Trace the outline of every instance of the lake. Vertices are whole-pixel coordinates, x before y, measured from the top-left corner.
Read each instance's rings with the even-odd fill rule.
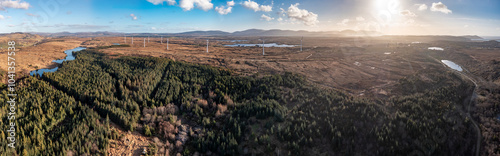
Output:
[[[275,43],[268,43],[266,44],[237,44],[229,45],[225,45],[223,46],[232,47],[263,47],[261,46],[268,47],[294,47],[297,45],[287,45],[285,44],[279,45]]]
[[[447,60],[441,60],[441,62],[442,62],[448,66],[449,67],[453,69],[458,71],[462,71],[462,70],[461,66],[460,66],[457,64],[451,61]]]
[[[70,61],[75,59],[74,55],[73,57],[73,52],[77,52],[85,49],[87,49],[82,47],[78,47],[76,48],[64,51],[65,54],[67,55],[65,59],[53,60],[52,62],[58,63],[60,64],[65,61]],[[47,68],[31,71],[30,74],[31,76],[38,75],[42,76],[44,72],[54,72],[58,70],[58,67],[54,67],[56,68]]]
[[[67,55],[65,59],[54,60],[53,62],[59,63],[60,64],[65,61],[73,60],[76,58],[73,56],[73,52],[81,51],[82,50],[87,48],[78,47],[77,48],[64,51],[64,53],[68,54]]]
[[[434,50],[443,51],[444,49],[440,47],[428,47],[428,50]]]
[[[248,40],[218,40],[216,41],[229,42],[245,42]]]

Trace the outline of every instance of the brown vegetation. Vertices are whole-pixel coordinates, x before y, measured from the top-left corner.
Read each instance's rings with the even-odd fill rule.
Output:
[[[304,75],[311,81],[324,87],[341,89],[355,96],[363,96],[371,98],[378,102],[392,97],[403,96],[419,93],[443,87],[460,81],[444,81],[437,71],[444,71],[445,67],[433,58],[451,60],[461,65],[467,69],[464,73],[478,80],[480,87],[477,91],[478,95],[477,105],[473,111],[473,119],[480,124],[483,140],[483,155],[491,155],[498,154],[500,123],[496,118],[500,112],[498,108],[499,99],[499,62],[490,58],[500,58],[499,49],[492,48],[464,47],[460,43],[439,42],[412,44],[411,38],[394,42],[386,38],[306,38],[304,52],[296,48],[266,48],[266,55],[262,56],[262,47],[224,47],[223,44],[233,44],[227,41],[215,41],[220,38],[211,38],[209,53],[205,51],[206,45],[205,38],[170,38],[168,50],[165,42],[161,44],[159,38],[153,38],[143,47],[144,38],[135,37],[134,45],[130,44],[130,38],[126,41],[132,47],[116,47],[100,50],[115,58],[123,55],[165,57],[173,60],[204,64],[228,68],[242,75],[250,75],[282,73],[288,71]],[[183,103],[178,107],[172,104],[143,109],[141,119],[143,125],[138,126],[138,131],[154,131],[162,137],[158,139],[143,136],[137,132],[128,133],[118,130],[125,136],[118,140],[111,141],[112,146],[109,151],[116,154],[130,152],[154,143],[160,154],[171,151],[181,152],[189,136],[204,135],[196,132],[196,127],[176,115],[180,108],[190,110],[197,107],[213,111],[217,117],[223,116],[227,109],[234,106],[234,101],[228,96],[208,91],[207,100],[197,97],[189,102]],[[19,67],[24,74],[31,70],[54,66],[51,60],[63,58],[65,55],[62,51],[80,46],[94,47],[101,46],[107,46],[117,43],[124,44],[123,37],[99,37],[95,38],[76,38],[48,39],[36,46],[19,48]],[[295,44],[299,43],[297,38],[289,37],[271,37],[265,41],[269,43],[275,42],[282,44]],[[430,46],[448,47],[443,51],[430,51],[426,49]],[[252,37],[245,37],[247,43],[256,43],[258,38]],[[215,102],[211,100],[219,96],[223,97],[223,102]],[[322,138],[309,138],[311,143]],[[0,65],[2,69],[6,70],[6,65]],[[443,102],[443,107],[450,106]],[[212,123],[209,119],[206,123]]]

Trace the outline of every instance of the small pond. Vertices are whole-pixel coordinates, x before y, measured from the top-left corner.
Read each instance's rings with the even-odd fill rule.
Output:
[[[434,50],[443,51],[444,49],[440,47],[428,47],[428,50]]]
[[[449,67],[453,69],[458,71],[462,71],[462,70],[461,66],[460,66],[457,64],[451,61],[447,60],[441,60],[441,62],[442,62],[448,66]]]

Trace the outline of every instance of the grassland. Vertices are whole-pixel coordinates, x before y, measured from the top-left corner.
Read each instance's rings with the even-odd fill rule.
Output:
[[[19,57],[28,57],[20,62],[19,67],[24,74],[36,68],[54,67],[50,60],[64,58],[62,51],[79,46],[91,48],[98,56],[81,55],[95,64],[83,61],[62,65],[64,70],[43,80],[89,106],[95,106],[103,122],[106,117],[103,112],[110,114],[115,130],[121,137],[103,135],[111,140],[110,151],[116,154],[138,152],[137,147],[157,148],[159,153],[192,153],[247,154],[272,155],[281,152],[317,155],[330,153],[345,154],[408,154],[471,155],[478,150],[483,155],[492,155],[500,153],[498,135],[500,125],[496,118],[500,111],[498,107],[500,92],[499,65],[500,51],[498,42],[478,42],[438,41],[426,38],[404,37],[359,37],[305,38],[302,52],[299,47],[287,48],[266,48],[266,55],[262,55],[262,47],[225,47],[231,40],[238,39],[245,43],[261,43],[258,37],[227,38],[223,37],[170,37],[167,50],[166,40],[161,44],[160,38],[151,38],[136,36],[132,45],[128,36],[127,43],[120,37],[66,38],[48,38],[31,46],[20,48]],[[220,86],[231,86],[240,77],[247,78],[255,85],[260,85],[260,81],[269,80],[270,97],[262,95],[258,88],[248,91],[256,93],[243,96],[238,92]],[[210,80],[196,71],[207,68],[198,64],[213,66],[229,71],[235,79],[228,82],[226,78],[213,88],[196,90],[210,85],[201,80]],[[247,125],[230,126],[235,120],[226,117],[236,117],[243,112],[250,111],[246,106],[259,110],[263,104],[274,113],[287,110],[286,117],[269,118],[268,114],[254,114],[240,120]],[[300,85],[292,87],[271,84],[281,82],[273,78],[277,75],[287,75],[289,71],[304,77],[305,82],[298,81]],[[216,141],[195,139],[201,134],[230,139],[221,141],[230,153],[222,153],[208,143]],[[193,129],[201,126],[204,133],[187,132],[194,140],[176,145],[183,125]],[[165,114],[157,115],[157,107],[174,107],[178,108],[174,122],[160,124],[161,120],[174,118]],[[300,43],[299,37],[267,37],[265,42],[296,45]],[[75,88],[79,83],[70,81],[74,72],[89,75],[81,81],[102,81],[82,88]],[[444,59],[453,61],[465,68],[464,72],[453,71],[439,62]],[[188,94],[171,89],[175,86],[191,87]],[[125,106],[118,109],[131,114],[124,115],[105,103]],[[263,101],[243,100],[252,96],[263,97]],[[195,72],[196,79],[186,79],[185,73]],[[427,50],[432,46],[443,47],[444,51]],[[82,92],[86,88],[101,88],[105,90]],[[220,136],[214,134],[229,132],[240,135]],[[227,104],[229,99],[243,107],[235,107]],[[130,46],[117,46],[102,48],[115,43],[126,44]],[[477,135],[473,122],[477,122],[481,136]],[[206,52],[206,39],[210,39],[209,52]],[[139,78],[134,77],[132,73],[147,76]],[[178,93],[179,97],[161,97]],[[291,134],[290,130],[294,131],[306,138]],[[128,133],[124,131],[135,129],[140,132]],[[138,146],[130,146],[132,139]],[[227,76],[219,72],[212,75]],[[167,128],[174,125],[175,132]],[[239,134],[237,129],[243,130],[245,134]],[[67,79],[55,79],[65,75]],[[83,106],[71,106],[84,110]],[[450,132],[443,137],[442,131]],[[84,149],[73,152],[85,153]],[[155,92],[166,93],[153,96]],[[225,112],[225,117],[221,117],[221,112]],[[146,39],[146,48],[142,43]],[[91,98],[97,101],[85,101]],[[141,113],[137,113],[136,104]],[[480,141],[479,150],[476,141]],[[101,152],[107,148],[98,148]],[[152,81],[143,82],[145,78]]]

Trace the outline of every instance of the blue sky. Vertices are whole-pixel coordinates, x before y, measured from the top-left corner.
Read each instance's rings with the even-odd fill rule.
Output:
[[[321,31],[337,31],[347,29],[377,31],[387,34],[400,35],[466,35],[473,34],[487,36],[500,36],[500,1],[496,0],[302,0],[199,0],[82,0],[78,1],[66,0],[0,0],[0,33],[21,32],[59,32],[63,31],[76,32],[92,32],[96,31],[169,33],[199,30],[219,30],[231,32],[254,28],[261,29],[279,29]]]

